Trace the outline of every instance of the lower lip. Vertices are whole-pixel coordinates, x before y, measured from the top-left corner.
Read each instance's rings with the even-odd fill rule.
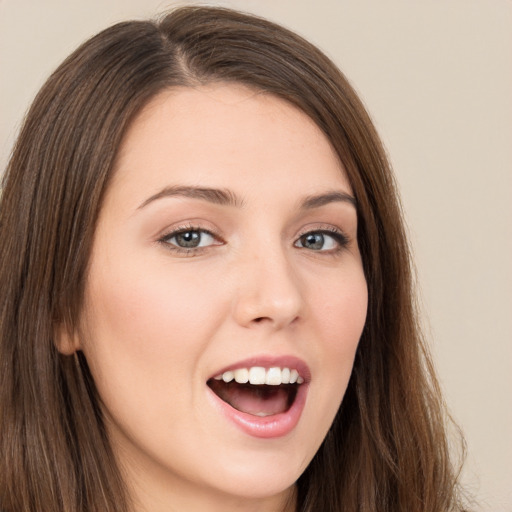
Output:
[[[264,417],[256,416],[236,410],[217,396],[209,387],[208,389],[216,407],[220,410],[222,414],[244,432],[253,437],[269,439],[282,437],[292,432],[298,423],[305,405],[308,388],[308,384],[303,384],[299,386],[294,402],[286,412]]]

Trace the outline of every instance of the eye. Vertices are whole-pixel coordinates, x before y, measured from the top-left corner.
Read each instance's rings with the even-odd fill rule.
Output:
[[[308,249],[315,251],[330,251],[332,252],[343,248],[348,244],[348,240],[346,236],[339,232],[321,230],[323,231],[314,231],[308,232],[300,236],[298,240],[294,243],[296,247]]]
[[[188,228],[186,229],[181,229],[168,234],[161,239],[162,242],[167,244],[178,250],[182,249],[187,250],[207,247],[216,244],[216,240],[213,234],[206,230],[195,228]]]

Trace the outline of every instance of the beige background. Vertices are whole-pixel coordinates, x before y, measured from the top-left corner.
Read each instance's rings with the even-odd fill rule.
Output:
[[[236,0],[216,2],[261,14],[289,26],[322,47],[344,70],[364,99],[385,142],[399,179],[416,258],[425,320],[449,407],[465,432],[469,454],[464,476],[466,484],[478,499],[477,511],[512,512],[512,205],[512,0],[364,0],[297,1],[289,0]],[[177,2],[150,0],[0,0],[0,170],[4,167],[24,112],[46,76],[79,42],[115,21],[154,15]]]

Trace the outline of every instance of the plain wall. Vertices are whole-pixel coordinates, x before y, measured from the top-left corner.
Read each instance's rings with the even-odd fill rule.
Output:
[[[477,499],[476,510],[512,512],[512,268],[512,4],[511,0],[429,0],[410,2],[403,0],[259,0],[209,2],[258,13],[286,25],[310,39],[332,57],[351,80],[368,107],[383,138],[398,177],[416,259],[425,322],[449,408],[465,433],[469,453],[463,480]],[[49,73],[83,40],[116,21],[151,16],[177,3],[152,0],[0,0],[0,169],[4,168],[25,110]]]

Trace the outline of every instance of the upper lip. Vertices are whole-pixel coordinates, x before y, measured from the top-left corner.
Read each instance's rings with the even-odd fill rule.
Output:
[[[307,364],[301,359],[295,356],[289,355],[278,356],[266,355],[262,355],[260,356],[254,356],[228,365],[218,370],[209,377],[212,378],[225,372],[243,368],[260,367],[269,368],[273,368],[277,367],[282,368],[296,369],[307,384],[311,379],[311,373]]]

